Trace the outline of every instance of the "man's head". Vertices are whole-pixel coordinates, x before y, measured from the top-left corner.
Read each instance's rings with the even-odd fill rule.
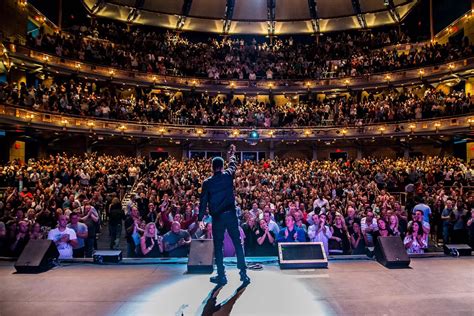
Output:
[[[72,225],[77,225],[79,221],[79,217],[78,213],[74,212],[73,211],[70,215],[70,220]]]
[[[418,221],[422,221],[424,216],[424,212],[421,210],[416,210],[415,212],[416,220]]]
[[[271,220],[271,213],[269,211],[265,211],[263,215],[263,218],[268,224]]]
[[[181,228],[181,226],[179,222],[177,221],[173,221],[172,225],[171,226],[171,231],[176,234],[180,232]]]
[[[20,221],[18,227],[19,232],[24,234],[28,232],[28,223],[25,221]]]
[[[286,226],[287,228],[292,229],[294,227],[295,221],[294,217],[291,215],[287,215],[285,219]]]
[[[68,222],[68,218],[67,215],[60,215],[58,219],[58,227],[62,229],[66,228],[67,222]]]
[[[212,168],[213,172],[221,172],[224,166],[224,162],[223,158],[219,157],[214,157],[212,160]]]

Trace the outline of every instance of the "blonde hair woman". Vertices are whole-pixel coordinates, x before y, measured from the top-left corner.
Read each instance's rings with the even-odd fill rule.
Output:
[[[157,233],[157,229],[155,223],[151,222],[151,223],[146,224],[143,235],[141,238],[140,244],[141,252],[144,257],[160,257],[163,252],[162,238]]]

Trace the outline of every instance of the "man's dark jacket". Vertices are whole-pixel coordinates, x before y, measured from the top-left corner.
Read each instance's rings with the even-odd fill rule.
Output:
[[[209,205],[209,212],[212,217],[219,220],[219,215],[227,211],[236,212],[235,203],[235,199],[233,185],[233,181],[237,165],[235,156],[233,153],[229,158],[228,168],[222,172],[217,172],[212,176],[205,180],[202,185],[202,190],[200,199],[199,216],[199,221],[201,221],[205,214],[207,206]]]

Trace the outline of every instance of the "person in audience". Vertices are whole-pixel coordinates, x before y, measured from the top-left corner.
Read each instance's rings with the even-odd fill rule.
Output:
[[[471,248],[474,248],[474,209],[472,208],[471,207],[470,216],[470,217],[467,222],[468,231],[469,239],[468,243]],[[1,226],[0,228],[0,234],[1,232]],[[1,237],[1,233],[0,235]]]
[[[77,246],[77,237],[75,231],[67,226],[68,219],[66,215],[60,215],[58,219],[58,227],[49,231],[48,236],[48,240],[52,240],[55,244],[58,250],[59,254],[59,259],[73,259],[73,248]]]
[[[31,226],[31,230],[29,234],[29,239],[32,240],[44,239],[44,233],[43,233],[41,225],[39,223],[35,223]]]
[[[427,246],[424,240],[422,225],[420,222],[413,222],[411,226],[409,226],[407,234],[404,240],[404,244],[406,249],[409,254],[423,254],[424,250]]]
[[[454,213],[454,209],[453,200],[447,198],[445,207],[443,210],[441,214],[441,219],[443,223],[443,243],[446,244],[450,242],[451,240],[452,231],[454,224],[455,217]]]
[[[274,244],[275,240],[275,236],[274,232],[270,229],[266,220],[262,218],[259,222],[259,226],[255,232],[256,237],[257,241],[257,247],[256,245],[254,256],[274,256],[277,254],[277,250]]]
[[[277,238],[277,242],[305,242],[306,238],[304,230],[297,227],[296,228],[294,216],[290,215],[285,216],[285,221],[286,227],[280,230],[279,234]]]
[[[9,256],[9,241],[8,239],[6,226],[4,222],[0,221],[0,257],[5,257]]]
[[[263,214],[263,218],[267,224],[267,225],[272,232],[273,232],[274,236],[277,236],[279,232],[280,229],[276,222],[272,219],[272,214],[270,210],[265,210]]]
[[[118,249],[120,244],[120,240],[122,232],[122,224],[126,217],[122,209],[121,201],[116,197],[114,197],[111,202],[108,213],[109,221],[108,221],[110,237],[110,245],[109,247],[111,250]]]
[[[326,255],[327,257],[329,254],[329,240],[332,236],[332,231],[328,225],[326,225],[326,214],[321,214],[319,215],[315,213],[312,216],[312,220],[313,224],[309,226],[308,231],[308,237],[311,242],[322,242]]]
[[[136,206],[132,206],[130,216],[129,214],[125,220],[125,228],[127,240],[127,253],[128,257],[134,257],[136,254],[136,248],[140,242],[140,233],[143,233],[143,231],[140,227],[141,220],[139,216],[138,208]]]
[[[244,249],[246,256],[254,256],[255,254],[255,250],[257,246],[256,229],[257,231],[256,218],[249,212],[248,214],[247,221],[242,225],[245,236],[244,245]]]
[[[163,253],[162,237],[158,235],[155,223],[146,224],[143,236],[141,237],[140,246],[142,256],[147,257],[153,257],[151,258],[161,257]]]
[[[81,220],[87,227],[88,236],[84,239],[85,245],[85,258],[91,258],[94,250],[95,249],[96,237],[98,231],[99,225],[99,215],[96,209],[91,205],[89,201],[84,201],[83,212],[82,211],[83,216]]]
[[[417,210],[421,210],[422,211],[424,216],[423,220],[428,223],[430,223],[430,218],[432,213],[431,209],[425,202],[423,197],[417,197],[418,204],[415,205],[413,209],[413,215],[415,214]]]
[[[372,210],[368,209],[366,213],[366,217],[362,218],[361,221],[361,228],[363,233],[366,237],[368,247],[373,247],[375,242],[373,236],[374,232],[378,231],[378,227],[376,219],[374,218],[374,214]]]
[[[70,222],[67,227],[74,230],[76,234],[77,241],[77,245],[73,246],[73,258],[85,258],[85,241],[88,237],[88,226],[83,223],[79,222],[79,214],[73,211],[69,216]]]
[[[393,214],[389,216],[388,230],[392,233],[390,234],[394,236],[399,236],[403,239],[404,238],[404,234],[402,232],[397,215]]]
[[[340,254],[349,254],[351,249],[350,244],[350,235],[345,223],[343,216],[339,213],[336,213],[334,223],[331,227],[332,236],[330,238],[330,242],[329,246],[331,253]]]
[[[29,240],[29,229],[28,224],[26,221],[22,220],[18,222],[18,230],[13,241],[11,242],[10,249],[11,253],[13,257],[19,257]]]
[[[163,240],[164,249],[167,253],[169,257],[186,257],[188,254],[191,241],[191,236],[186,230],[182,230],[179,221],[173,221],[170,231],[164,235]]]
[[[359,255],[366,254],[367,252],[366,247],[367,243],[366,239],[366,235],[362,233],[361,229],[360,224],[354,221],[352,225],[353,229],[351,230],[353,231],[350,237],[351,244],[352,248],[352,254],[355,255]]]

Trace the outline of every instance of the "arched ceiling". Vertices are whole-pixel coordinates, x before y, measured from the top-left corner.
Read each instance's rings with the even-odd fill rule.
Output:
[[[352,29],[369,28],[396,23],[403,19],[419,0],[83,0],[84,5],[94,15],[129,22],[190,31],[236,34],[255,34],[268,35],[326,32]]]

